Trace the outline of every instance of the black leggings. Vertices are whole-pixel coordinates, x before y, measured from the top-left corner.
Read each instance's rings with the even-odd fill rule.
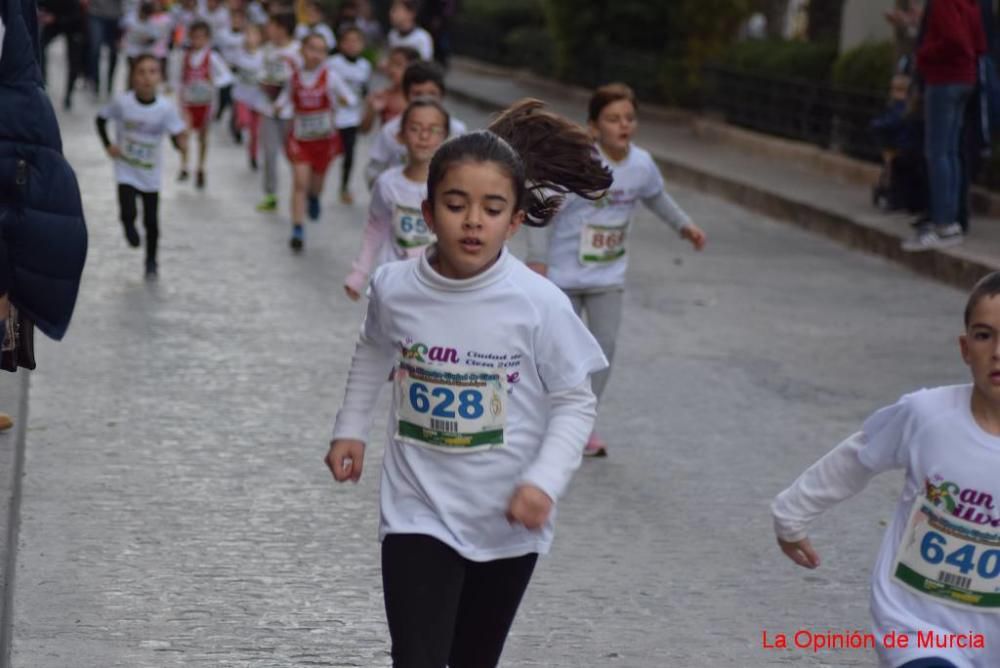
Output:
[[[418,534],[391,534],[382,542],[382,573],[385,604],[392,645],[393,666],[399,668],[492,668],[497,665],[509,630],[536,563],[537,554],[479,563],[468,560],[437,539]]]
[[[355,148],[358,129],[357,127],[338,128],[343,145],[344,153],[342,169],[341,188],[341,192],[346,191],[349,181],[353,165]]]
[[[127,227],[134,226],[137,215],[136,198],[141,196],[143,207],[143,224],[145,229],[146,245],[146,263],[156,262],[159,232],[158,221],[158,192],[142,192],[132,186],[119,183],[118,188],[118,193],[121,222]]]

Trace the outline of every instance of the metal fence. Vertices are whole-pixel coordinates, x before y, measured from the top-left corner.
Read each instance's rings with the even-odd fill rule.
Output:
[[[877,160],[881,153],[869,126],[872,120],[886,110],[886,98],[882,95],[838,89],[827,84],[800,80],[775,78],[725,66],[714,65],[705,68],[705,85],[703,99],[706,107],[721,112],[727,122],[761,132],[806,142],[868,160]]]

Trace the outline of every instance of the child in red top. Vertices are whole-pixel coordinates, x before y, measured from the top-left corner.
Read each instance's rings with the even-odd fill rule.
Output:
[[[291,212],[293,229],[290,244],[293,250],[301,250],[304,244],[303,220],[308,199],[308,213],[311,220],[318,220],[320,213],[320,199],[327,170],[332,160],[342,151],[334,120],[334,112],[338,103],[347,105],[356,104],[356,97],[348,85],[332,70],[325,65],[327,53],[326,40],[319,34],[310,34],[302,41],[302,67],[295,70],[276,102],[276,108],[289,107],[293,109],[292,127],[286,142],[286,152],[293,169],[293,194]]]
[[[204,168],[207,151],[207,131],[216,88],[228,85],[232,82],[232,73],[218,53],[211,50],[211,27],[201,20],[191,24],[188,34],[190,42],[190,48],[183,57],[178,88],[184,116],[190,129],[198,137],[198,163],[196,175],[196,187],[203,188],[205,184]],[[189,175],[186,163],[182,167],[179,177],[181,181],[186,180]]]
[[[360,128],[363,133],[369,132],[374,126],[377,115],[383,124],[400,115],[407,106],[407,100],[403,92],[402,85],[403,76],[409,65],[420,60],[420,54],[414,48],[406,46],[399,46],[391,49],[384,68],[386,75],[389,79],[390,85],[384,89],[371,93],[366,101],[364,114]]]

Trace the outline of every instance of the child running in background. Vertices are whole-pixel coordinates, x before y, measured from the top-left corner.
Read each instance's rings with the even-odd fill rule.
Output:
[[[600,344],[609,362],[613,363],[616,339],[623,310],[623,297],[628,259],[628,232],[635,209],[640,201],[699,251],[704,247],[707,238],[665,191],[662,177],[650,154],[630,142],[637,126],[636,99],[631,89],[623,84],[609,84],[596,90],[589,104],[589,126],[602,159],[614,175],[614,183],[604,198],[594,201],[569,196],[547,230],[529,229],[528,265],[548,277],[568,294],[578,314],[586,317],[588,327]],[[606,456],[608,445],[594,432],[588,442],[585,456]],[[594,375],[593,390],[600,401],[611,368]]]
[[[366,101],[365,109],[360,128],[361,132],[368,133],[374,126],[377,117],[383,125],[399,115],[407,104],[406,98],[403,92],[402,82],[406,69],[412,64],[420,60],[419,53],[410,47],[398,47],[391,49],[384,69],[389,82],[387,87],[371,94]]]
[[[257,25],[250,23],[245,28],[242,47],[231,55],[236,78],[233,93],[235,109],[236,128],[240,132],[246,131],[249,167],[256,172],[258,167],[257,161],[260,125],[260,114],[258,110],[262,93],[257,82],[258,74],[263,67],[262,36],[261,30]]]
[[[189,129],[196,134],[198,142],[198,151],[195,187],[201,189],[205,187],[205,175],[204,170],[207,153],[209,122],[211,118],[211,111],[216,89],[228,85],[232,80],[231,71],[219,54],[211,49],[211,27],[201,20],[191,24],[188,35],[190,46],[182,61],[179,76],[175,77],[183,110]],[[185,159],[178,177],[179,182],[190,178]]]
[[[349,85],[357,100],[354,105],[343,105],[338,107],[335,120],[338,133],[340,135],[343,149],[343,159],[340,188],[340,201],[348,205],[353,203],[353,198],[349,189],[349,183],[354,161],[354,157],[357,134],[364,110],[364,102],[372,74],[371,63],[361,55],[365,47],[364,33],[355,26],[348,26],[341,32],[338,47],[339,52],[330,58],[328,65],[335,72]]]
[[[369,161],[365,171],[365,177],[370,190],[379,175],[388,168],[404,164],[406,159],[406,149],[401,140],[400,117],[396,117],[383,125],[369,150]],[[439,101],[443,100],[446,91],[443,72],[437,64],[428,62],[418,61],[407,67],[402,80],[403,93],[408,102],[423,97],[428,97]],[[466,124],[452,116],[450,120],[449,137],[466,133]]]
[[[872,574],[870,599],[876,649],[883,665],[905,668],[995,668],[1000,662],[1000,552],[1000,392],[1000,272],[984,277],[972,290],[965,309],[965,330],[959,340],[962,358],[969,367],[972,383],[913,392],[871,415],[855,433],[814,464],[772,502],[775,529],[781,549],[795,564],[816,569],[821,562],[807,535],[808,525],[826,510],[860,492],[875,475],[893,469],[905,469],[905,479],[892,522],[885,533]],[[891,632],[909,639],[888,648],[883,640]]]
[[[132,63],[141,55],[153,55],[159,63],[164,77],[166,74],[166,63],[169,47],[172,21],[170,15],[164,11],[160,0],[144,0],[123,18],[125,53],[131,70]]]
[[[369,276],[374,268],[387,262],[418,256],[435,239],[424,221],[420,206],[427,197],[427,181],[430,162],[435,152],[448,136],[449,116],[441,103],[431,98],[418,98],[408,105],[401,118],[402,143],[406,146],[408,158],[406,165],[392,168],[379,175],[372,193],[368,220],[364,231],[361,249],[345,282],[345,290],[350,299],[357,301],[367,286]]]
[[[301,42],[310,34],[319,34],[325,41],[328,54],[333,52],[337,46],[337,40],[333,31],[326,22],[323,4],[318,0],[307,0],[304,9],[305,22],[297,25],[294,35],[297,40]]]
[[[257,109],[261,118],[261,147],[263,154],[263,181],[264,197],[257,206],[257,211],[271,213],[277,211],[277,164],[279,153],[287,135],[287,125],[292,113],[289,105],[279,108],[273,104],[300,62],[300,44],[291,38],[295,27],[295,15],[288,10],[270,14],[265,30],[266,43],[263,49],[262,66],[258,74],[258,85],[260,92]]]
[[[372,278],[367,311],[326,461],[337,482],[361,479],[369,428],[379,392],[391,372],[394,390],[380,488],[383,590],[394,666],[495,666],[539,555],[549,551],[553,534],[553,509],[577,467],[594,418],[596,401],[589,387],[589,376],[607,366],[600,348],[573,311],[566,296],[511,255],[504,245],[526,219],[543,225],[557,203],[539,199],[542,187],[594,197],[610,185],[610,176],[595,158],[590,140],[580,128],[540,109],[542,103],[528,100],[515,105],[485,130],[450,139],[437,150],[430,164],[423,216],[438,241],[418,258],[383,265]]]
[[[137,214],[136,197],[141,198],[143,209],[143,223],[146,235],[145,271],[147,278],[155,278],[158,272],[157,253],[159,235],[158,204],[161,175],[162,138],[166,135],[170,136],[183,161],[186,156],[186,142],[185,125],[173,103],[157,95],[157,89],[162,78],[160,61],[150,53],[136,57],[130,70],[130,90],[121,94],[99,112],[96,122],[99,135],[107,153],[114,161],[120,216],[126,238],[130,246],[137,247],[142,243],[135,225]],[[108,120],[115,122],[115,142],[110,141],[107,130]]]
[[[235,74],[238,55],[244,45],[245,30],[249,22],[244,8],[238,2],[236,6],[227,7],[227,14],[230,23],[224,29],[213,36],[214,47],[222,57],[224,61]],[[238,126],[235,109],[235,101],[234,94],[237,83],[235,75],[234,81],[224,88],[220,89],[219,104],[216,110],[216,120],[221,119],[226,109],[231,109],[229,127],[235,143],[240,143],[242,138]]]
[[[307,206],[309,218],[314,221],[318,220],[321,212],[320,201],[327,169],[340,150],[340,141],[336,130],[334,113],[337,106],[356,104],[357,100],[349,87],[334,71],[325,65],[327,55],[326,42],[320,34],[310,33],[302,43],[302,66],[294,71],[276,102],[276,108],[290,107],[292,111],[292,129],[287,138],[286,151],[293,171],[293,194],[291,208],[292,231],[290,245],[293,250],[300,250],[304,247],[305,233],[303,222]]]
[[[429,32],[417,25],[417,18],[418,8],[416,0],[394,0],[390,8],[389,19],[392,27],[388,36],[388,47],[393,48],[403,46],[414,48],[419,54],[423,61],[432,61],[434,57],[434,45],[433,38]]]

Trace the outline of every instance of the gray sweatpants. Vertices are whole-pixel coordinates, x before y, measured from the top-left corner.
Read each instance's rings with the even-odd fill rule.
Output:
[[[283,147],[287,130],[287,120],[262,116],[260,126],[261,149],[263,153],[263,187],[266,195],[275,195],[277,190],[277,182],[278,156]]]
[[[567,290],[566,293],[570,299],[574,309],[582,319],[586,311],[585,320],[588,328],[599,344],[610,365],[613,361],[616,337],[620,326],[623,309],[623,287],[593,291],[585,291]],[[599,401],[608,380],[610,373],[610,366],[606,370],[593,374],[591,379],[593,391]]]

